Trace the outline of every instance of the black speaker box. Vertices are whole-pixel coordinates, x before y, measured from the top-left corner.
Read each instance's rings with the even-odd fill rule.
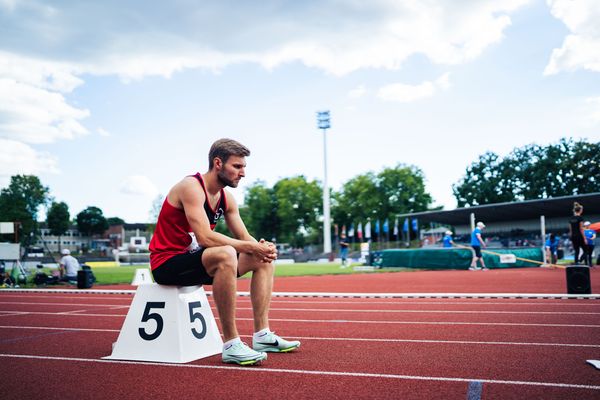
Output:
[[[590,271],[589,266],[579,265],[575,265],[571,266],[566,267],[567,294],[592,294],[591,288]]]
[[[84,289],[91,288],[93,284],[92,273],[91,275],[91,270],[79,270],[77,273],[77,287],[80,289]]]

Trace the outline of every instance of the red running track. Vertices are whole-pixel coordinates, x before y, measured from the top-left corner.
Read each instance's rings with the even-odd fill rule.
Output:
[[[243,368],[222,364],[219,355],[181,365],[104,360],[117,336],[133,296],[62,293],[16,293],[0,291],[0,371],[5,381],[4,399],[42,398],[46,399],[95,398],[183,398],[187,397],[264,399],[269,398],[304,399],[464,399],[479,395],[484,399],[536,398],[553,399],[600,399],[600,372],[586,363],[586,359],[600,359],[600,300],[494,299],[273,298],[270,315],[272,328],[286,337],[302,339],[302,346],[296,353],[274,354],[260,367]],[[277,291],[378,292],[414,292],[429,279],[432,287],[441,287],[440,277],[452,287],[438,292],[461,292],[459,282],[476,292],[526,292],[515,278],[514,270],[483,272],[453,271],[351,276],[277,279]],[[559,287],[560,270],[531,269],[531,283],[530,293],[565,293]],[[246,341],[253,330],[249,298],[239,297],[237,314],[239,329]],[[488,279],[514,284],[495,291],[489,289]],[[247,290],[247,280],[240,280],[239,290]],[[543,291],[540,282],[553,289]]]

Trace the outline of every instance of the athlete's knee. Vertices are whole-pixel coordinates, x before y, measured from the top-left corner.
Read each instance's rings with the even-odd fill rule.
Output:
[[[257,264],[256,269],[257,270],[262,270],[268,273],[273,274],[274,274],[275,266],[274,262],[261,262]]]
[[[230,245],[220,247],[216,255],[217,268],[221,270],[228,270],[235,271],[237,268],[237,253],[235,249]]]

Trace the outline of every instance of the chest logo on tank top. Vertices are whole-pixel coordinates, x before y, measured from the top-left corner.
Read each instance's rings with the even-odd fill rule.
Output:
[[[213,223],[216,224],[224,213],[223,208],[221,207],[220,206],[214,214]]]

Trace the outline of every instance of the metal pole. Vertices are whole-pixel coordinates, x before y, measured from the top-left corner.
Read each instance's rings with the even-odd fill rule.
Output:
[[[541,233],[542,245],[541,243],[543,258],[544,264],[548,263],[548,262],[546,255],[545,246],[546,235],[545,216],[541,214],[540,219],[541,229]]]
[[[331,245],[331,238],[330,215],[330,202],[328,185],[327,174],[327,154],[326,133],[326,129],[323,129],[323,138],[324,160],[324,170],[323,193],[323,209],[324,217],[323,224],[324,246],[324,253],[331,253],[332,250]]]

